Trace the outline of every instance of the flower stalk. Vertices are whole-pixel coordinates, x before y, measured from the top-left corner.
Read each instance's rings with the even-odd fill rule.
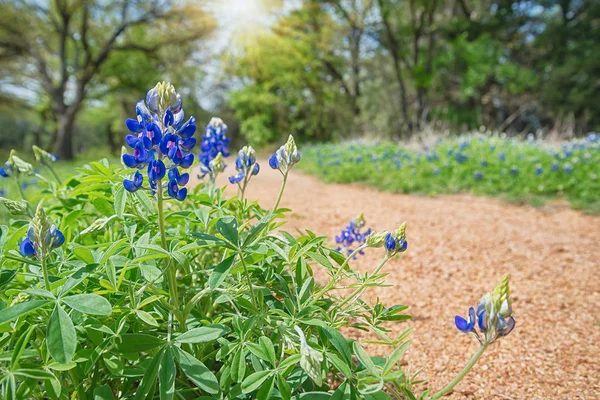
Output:
[[[488,344],[484,342],[480,346],[478,350],[474,354],[468,363],[463,369],[457,376],[454,380],[453,380],[446,386],[438,392],[431,397],[430,400],[436,400],[451,392],[456,385],[462,380],[478,361],[481,357],[487,348]]]

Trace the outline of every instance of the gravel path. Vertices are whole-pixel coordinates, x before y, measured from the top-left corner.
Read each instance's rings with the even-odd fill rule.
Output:
[[[517,326],[509,336],[491,346],[475,368],[447,399],[600,399],[600,218],[585,215],[563,207],[538,209],[506,204],[499,200],[465,195],[430,198],[384,193],[356,185],[326,185],[314,178],[293,171],[280,206],[293,209],[286,230],[307,229],[333,238],[353,216],[363,211],[369,228],[394,230],[402,221],[407,221],[408,251],[387,264],[389,288],[379,289],[377,294],[386,305],[407,304],[414,320],[392,326],[396,335],[411,325],[415,328],[407,359],[414,368],[423,367],[421,378],[428,380],[430,388],[439,389],[461,370],[477,347],[475,339],[456,330],[453,321],[455,314],[465,315],[469,306],[474,306],[484,293],[491,290],[505,272],[510,274]],[[276,198],[281,180],[279,173],[268,168],[266,161],[261,161],[262,171],[250,184],[247,198],[258,199],[263,207],[270,208]],[[371,249],[352,266],[364,270],[372,270],[382,255],[382,249]],[[386,348],[370,346],[370,352],[384,355],[390,351]],[[362,333],[347,332],[360,339]],[[367,292],[367,298],[374,298],[374,294]]]

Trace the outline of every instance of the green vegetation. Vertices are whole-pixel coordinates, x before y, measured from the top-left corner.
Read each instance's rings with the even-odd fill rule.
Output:
[[[440,140],[434,145],[421,151],[412,151],[393,144],[373,144],[355,143],[315,145],[305,148],[302,169],[329,182],[343,183],[360,182],[383,190],[402,193],[421,193],[430,195],[466,192],[504,197],[510,200],[540,204],[549,199],[566,198],[573,207],[596,213],[600,212],[600,136],[591,133],[586,139],[566,142],[559,146],[552,146],[536,141],[526,141],[475,134]]]

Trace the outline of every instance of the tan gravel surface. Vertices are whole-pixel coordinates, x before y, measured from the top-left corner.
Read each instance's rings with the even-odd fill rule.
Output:
[[[447,399],[600,399],[600,218],[585,215],[563,207],[538,209],[506,204],[499,200],[466,195],[429,198],[378,192],[358,185],[326,185],[315,178],[293,171],[280,206],[293,209],[286,230],[307,229],[333,238],[354,215],[364,212],[368,226],[376,230],[395,229],[403,221],[407,221],[409,249],[386,265],[390,287],[376,292],[386,305],[407,304],[414,320],[392,326],[396,335],[411,325],[415,328],[407,358],[414,368],[423,367],[422,376],[431,388],[438,389],[455,377],[479,345],[474,338],[455,330],[453,319],[456,314],[465,315],[469,306],[474,306],[484,293],[491,290],[505,272],[510,274],[517,326],[510,335],[491,346],[471,372]],[[248,198],[258,199],[263,207],[270,209],[278,193],[281,176],[262,161],[262,170],[249,185]],[[352,265],[364,271],[373,269],[382,256],[382,249],[371,249]],[[370,346],[371,353],[387,354],[388,348]],[[325,274],[319,274],[318,279],[325,282]],[[367,297],[372,298],[376,294],[367,292]]]

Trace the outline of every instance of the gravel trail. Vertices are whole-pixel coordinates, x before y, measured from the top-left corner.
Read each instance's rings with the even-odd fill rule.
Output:
[[[285,230],[307,229],[332,238],[355,216],[364,211],[368,226],[376,230],[396,228],[403,221],[407,221],[408,251],[386,264],[390,287],[366,293],[367,300],[379,296],[386,305],[407,304],[413,321],[391,325],[396,335],[411,325],[415,329],[411,335],[412,343],[406,358],[414,368],[423,367],[421,378],[428,380],[430,388],[439,389],[461,370],[477,347],[475,339],[456,330],[453,321],[455,314],[466,315],[469,306],[475,306],[482,295],[491,290],[505,272],[510,274],[517,326],[509,336],[491,346],[468,376],[447,399],[600,399],[600,218],[582,214],[564,207],[535,208],[511,205],[495,199],[463,195],[424,197],[379,192],[359,185],[326,185],[316,178],[292,171],[280,206],[292,209]],[[281,180],[280,174],[268,168],[267,162],[263,159],[261,172],[249,184],[248,199],[257,199],[264,208],[270,208],[278,193]],[[352,266],[363,271],[372,270],[382,255],[382,249],[371,249]],[[371,353],[387,355],[390,349],[375,346],[367,346]],[[351,331],[346,333],[361,340],[363,333]],[[316,277],[324,283],[325,275],[321,273]]]

